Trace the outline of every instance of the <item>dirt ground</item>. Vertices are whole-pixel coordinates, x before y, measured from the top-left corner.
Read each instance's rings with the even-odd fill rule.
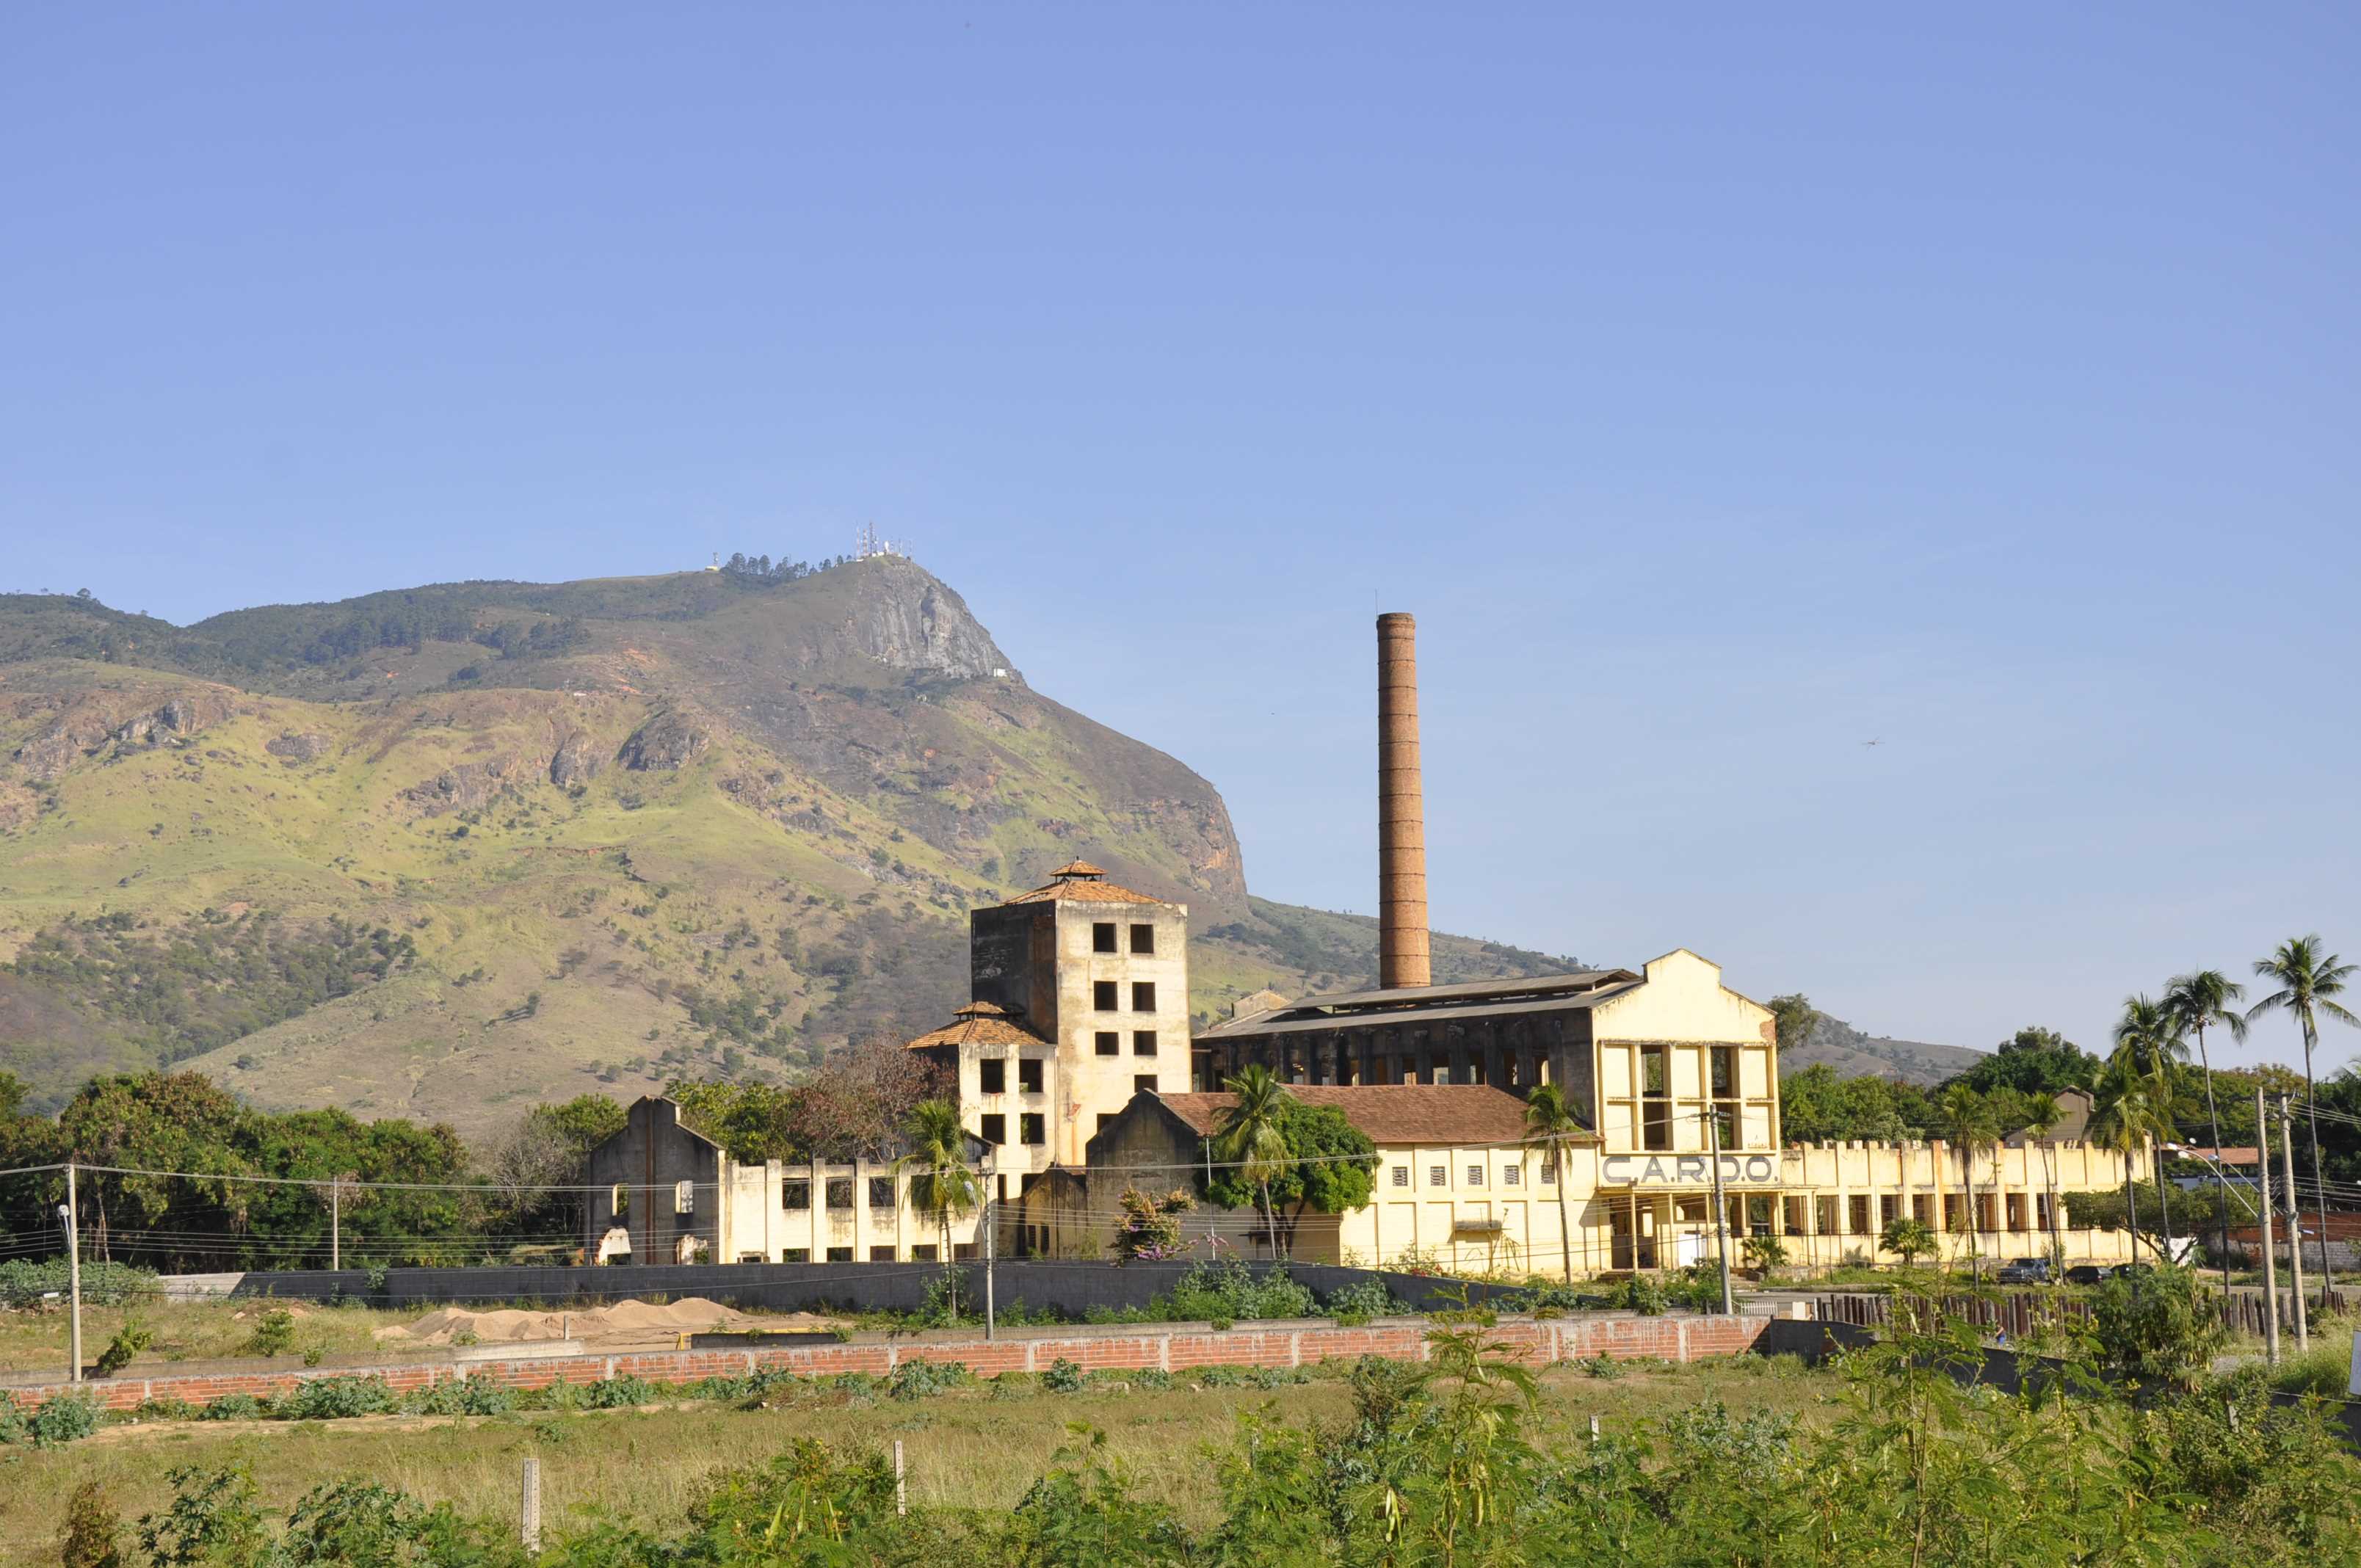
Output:
[[[755,1330],[777,1332],[829,1328],[831,1320],[809,1313],[749,1315],[704,1298],[692,1297],[659,1305],[631,1299],[581,1310],[542,1311],[508,1309],[478,1311],[454,1306],[432,1312],[409,1324],[377,1329],[371,1337],[381,1343],[430,1345],[520,1343],[573,1340],[606,1346],[670,1344],[686,1333],[720,1330]]]

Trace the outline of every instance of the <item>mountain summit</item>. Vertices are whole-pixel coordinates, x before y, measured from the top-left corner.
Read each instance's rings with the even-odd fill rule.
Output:
[[[61,596],[0,597],[0,1045],[47,1102],[95,1069],[186,1059],[258,1102],[435,1117],[477,1133],[538,1102],[595,1089],[626,1094],[682,1075],[790,1076],[848,1038],[918,1035],[966,999],[965,912],[1040,883],[1058,863],[1085,857],[1127,884],[1191,906],[1194,1007],[1210,1015],[1251,990],[1357,983],[1375,938],[1369,923],[1248,899],[1235,834],[1218,792],[1191,769],[1034,691],[954,590],[904,556],[803,565],[734,558],[725,570],[552,585],[478,581],[232,612],[184,628]],[[1440,938],[1437,977],[1543,970],[1565,959]]]

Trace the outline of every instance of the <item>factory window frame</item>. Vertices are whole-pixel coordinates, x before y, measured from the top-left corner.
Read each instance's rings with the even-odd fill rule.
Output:
[[[2055,1228],[2050,1201],[2047,1193],[2034,1195],[2036,1227],[2044,1234],[2051,1233]]]
[[[1543,1160],[1541,1171],[1541,1179],[1543,1185],[1556,1185],[1558,1179],[1558,1166],[1554,1157]]]
[[[676,1183],[675,1189],[675,1212],[676,1215],[693,1215],[695,1212],[695,1183],[688,1180],[683,1180]]]
[[[825,1185],[825,1206],[830,1210],[851,1210],[853,1205],[853,1182],[851,1178],[829,1178]]]
[[[1737,1090],[1738,1076],[1737,1047],[1730,1046],[1713,1046],[1708,1048],[1708,1091],[1716,1102],[1714,1111],[1719,1128],[1720,1146],[1726,1150],[1742,1147],[1742,1121]]]
[[[1136,955],[1152,955],[1156,952],[1154,927],[1149,924],[1135,923],[1129,927],[1129,951]]]
[[[1642,1097],[1642,1145],[1647,1151],[1667,1150],[1672,1147],[1672,1111],[1669,1088],[1669,1066],[1666,1047],[1660,1046],[1642,1047],[1640,1054],[1641,1087]]]
[[[781,1262],[792,1264],[805,1264],[810,1262],[810,1250],[807,1247],[786,1247],[782,1249]]]
[[[1521,1166],[1514,1164],[1503,1165],[1501,1172],[1502,1184],[1508,1186],[1521,1186]]]
[[[1005,1091],[1006,1064],[1003,1058],[988,1058],[979,1061],[979,1092],[987,1095],[999,1094]]]
[[[1099,1012],[1114,1012],[1119,1010],[1119,983],[1113,981],[1099,981],[1093,982],[1093,1009]]]
[[[890,1263],[895,1261],[895,1248],[891,1245],[872,1245],[870,1249],[869,1261]]]
[[[1813,1229],[1815,1234],[1839,1234],[1839,1201],[1834,1195],[1818,1195],[1814,1200]],[[1865,1206],[1861,1213],[1865,1222],[1867,1212]]]
[[[1926,1194],[1912,1194],[1910,1201],[1912,1217],[1921,1223],[1933,1226],[1935,1220],[1932,1197]]]
[[[2005,1195],[2006,1228],[2010,1233],[2023,1233],[2027,1229],[2026,1198],[2024,1194],[2010,1193]]]
[[[939,1260],[939,1244],[914,1244],[910,1250],[912,1262],[935,1262]]]
[[[1473,1187],[1481,1187],[1485,1185],[1486,1170],[1482,1164],[1471,1164],[1466,1167],[1466,1185]]]
[[[1947,1193],[1942,1196],[1942,1216],[1941,1228],[1947,1232],[1957,1232],[1965,1229],[1965,1211],[1957,1195]]]
[[[1994,1193],[1986,1191],[1975,1194],[1971,1207],[1975,1230],[1983,1233],[1996,1233],[1999,1229]]]
[[[1131,986],[1131,997],[1132,1010],[1136,1012],[1153,1012],[1157,1010],[1157,989],[1155,981],[1134,981]]]
[[[1867,1195],[1850,1195],[1848,1206],[1850,1212],[1848,1230],[1850,1234],[1871,1234],[1869,1199]]]
[[[1718,1129],[1719,1147],[1725,1152],[1741,1147],[1739,1107],[1735,1102],[1714,1103],[1710,1112]]]
[[[1806,1200],[1801,1195],[1787,1195],[1784,1200],[1784,1227],[1787,1233],[1793,1234],[1804,1234],[1806,1229]]]
[[[852,1261],[852,1248],[847,1245],[842,1246],[830,1246],[826,1249],[826,1261],[832,1263],[848,1263]]]
[[[1406,1166],[1397,1166],[1391,1168],[1391,1185],[1397,1188],[1408,1188],[1411,1184],[1411,1168]]]
[[[1444,1187],[1447,1185],[1447,1167],[1440,1164],[1429,1167],[1429,1186],[1433,1187]]]
[[[1097,922],[1093,924],[1093,951],[1098,953],[1113,954],[1118,951],[1116,925],[1113,922]]]
[[[782,1186],[782,1210],[791,1212],[808,1212],[810,1205],[810,1181],[806,1179],[784,1180]]]
[[[1120,1036],[1119,1031],[1094,1031],[1094,1043],[1095,1054],[1104,1057],[1113,1057],[1120,1054]]]
[[[763,1253],[757,1252],[741,1253],[737,1260],[741,1264],[760,1264],[768,1261]]]
[[[895,1179],[889,1177],[871,1177],[867,1182],[867,1207],[873,1210],[884,1209],[890,1210],[896,1207],[897,1198]]]
[[[627,1220],[630,1214],[630,1190],[627,1185],[620,1183],[613,1185],[610,1193],[610,1213],[617,1222]]]
[[[1675,1199],[1675,1212],[1676,1220],[1683,1223],[1703,1223],[1708,1217],[1708,1200],[1704,1197],[1681,1197]]]
[[[1134,1030],[1133,1035],[1133,1053],[1136,1057],[1153,1058],[1159,1056],[1159,1041],[1157,1032],[1153,1030]]]
[[[1038,1113],[1025,1113],[1019,1116],[1019,1132],[1021,1144],[1029,1146],[1039,1146],[1046,1141],[1044,1114]]]
[[[1134,1080],[1135,1092],[1157,1092],[1159,1079],[1153,1073],[1135,1075]]]
[[[1900,1199],[1891,1194],[1879,1197],[1880,1229],[1891,1224],[1900,1216]]]
[[[1043,1060],[1038,1058],[1026,1058],[1018,1062],[1018,1077],[1020,1091],[1030,1094],[1043,1093],[1044,1075]]]
[[[1005,1145],[1006,1141],[1005,1113],[984,1113],[980,1119],[980,1137],[985,1142],[995,1146]]]

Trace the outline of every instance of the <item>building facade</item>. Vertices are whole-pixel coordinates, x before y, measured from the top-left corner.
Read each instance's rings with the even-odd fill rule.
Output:
[[[942,1226],[910,1202],[910,1177],[889,1157],[842,1162],[739,1162],[713,1140],[683,1122],[677,1102],[651,1095],[630,1106],[625,1127],[593,1149],[586,1165],[588,1193],[583,1257],[590,1263],[934,1261],[940,1257]],[[953,1218],[950,1233],[955,1256],[975,1255],[981,1245],[981,1212]],[[992,1183],[992,1150],[978,1139],[970,1145],[969,1157]]]

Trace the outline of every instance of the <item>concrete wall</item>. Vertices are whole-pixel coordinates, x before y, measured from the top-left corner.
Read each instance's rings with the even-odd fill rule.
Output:
[[[611,1232],[628,1233],[630,1255],[640,1263],[679,1262],[684,1239],[701,1245],[708,1258],[717,1261],[728,1255],[726,1229],[719,1199],[722,1157],[717,1145],[677,1123],[677,1106],[658,1097],[644,1097],[629,1108],[626,1129],[594,1148],[586,1165],[586,1183],[596,1189],[586,1206],[585,1256],[593,1260],[612,1248]],[[680,1212],[680,1193],[686,1183],[689,1212]],[[616,1197],[620,1195],[628,1213],[619,1215]]]
[[[1178,1091],[1189,1088],[1191,1027],[1188,1009],[1187,911],[1183,905],[1114,904],[1076,901],[1056,905],[1059,1089],[1050,1142],[1056,1162],[1076,1167],[1083,1163],[1085,1146],[1106,1120],[1119,1113],[1141,1086]],[[1153,953],[1137,955],[1130,950],[1131,927],[1145,925],[1152,934]],[[1103,954],[1094,948],[1094,927],[1113,926],[1118,952]],[[1094,987],[1101,981],[1115,985],[1115,1010],[1101,1012],[1094,1003]],[[1145,1011],[1135,1006],[1137,985],[1154,986],[1154,1006]],[[1154,1036],[1154,1056],[1140,1055],[1136,1039],[1141,1033]],[[1101,1055],[1099,1036],[1113,1035],[1115,1055]]]

